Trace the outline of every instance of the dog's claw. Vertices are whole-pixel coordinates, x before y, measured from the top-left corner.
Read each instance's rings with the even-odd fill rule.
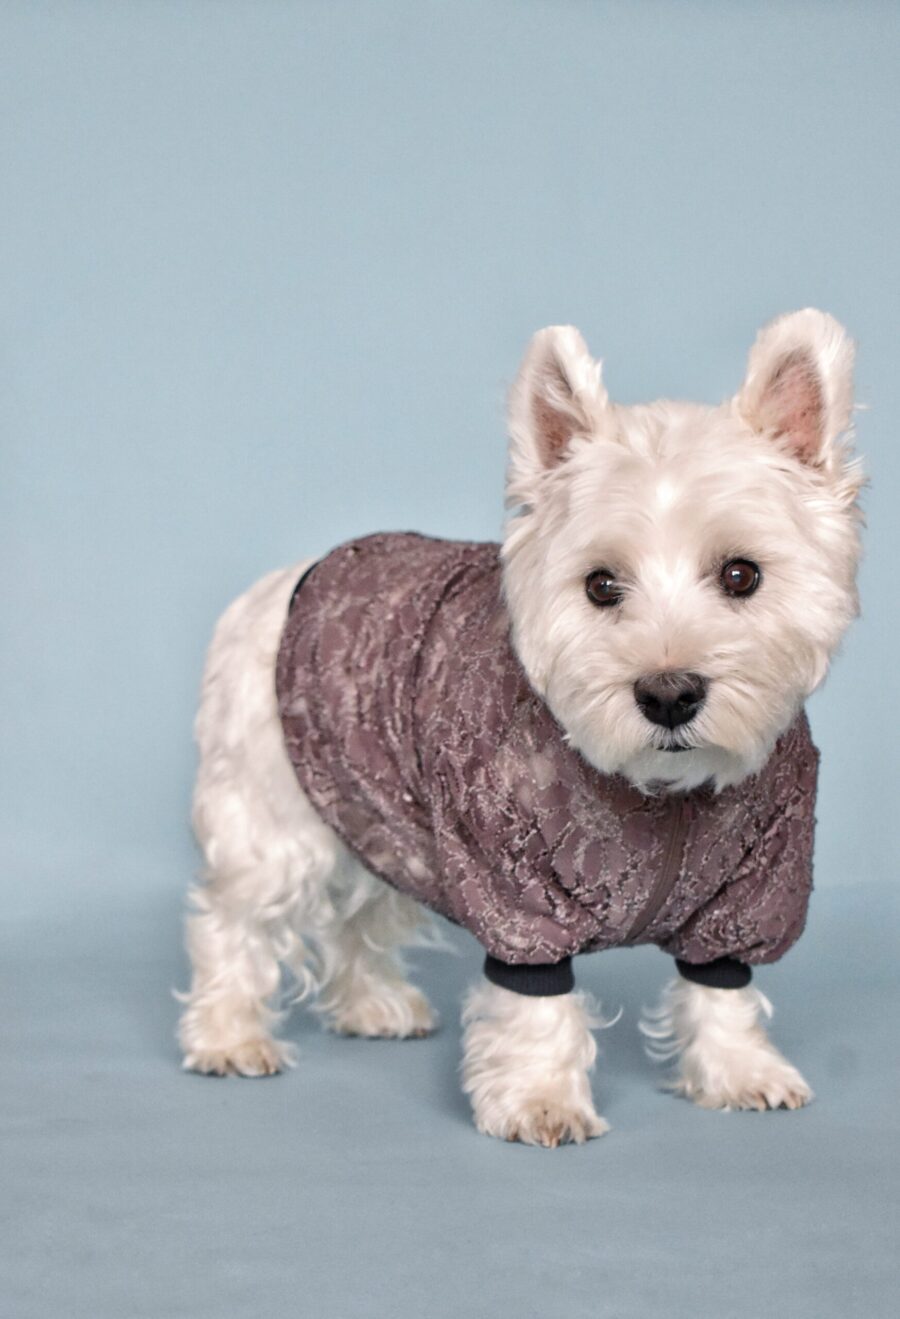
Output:
[[[481,1123],[478,1128],[485,1134],[497,1136],[511,1143],[520,1143],[555,1148],[567,1143],[582,1144],[590,1139],[601,1136],[609,1130],[609,1124],[592,1110],[571,1109],[539,1101],[531,1105],[526,1105],[521,1112],[501,1123],[496,1131]]]
[[[674,1087],[677,1092],[692,1100],[701,1107],[713,1109],[754,1111],[797,1110],[813,1101],[814,1093],[797,1070],[774,1052],[766,1061],[772,1072],[763,1085],[742,1087],[738,1084],[722,1084],[717,1088],[707,1084],[703,1086],[682,1077]]]

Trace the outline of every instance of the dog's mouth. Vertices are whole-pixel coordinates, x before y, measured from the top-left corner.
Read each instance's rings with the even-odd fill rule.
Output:
[[[689,751],[697,749],[696,747],[687,744],[679,743],[669,743],[665,744],[653,744],[653,750],[670,753],[677,753]]]

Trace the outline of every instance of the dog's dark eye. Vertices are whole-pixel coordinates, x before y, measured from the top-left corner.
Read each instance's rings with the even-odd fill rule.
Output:
[[[735,559],[727,562],[721,570],[720,581],[723,588],[728,594],[734,597],[746,597],[752,594],[757,588],[761,579],[760,568],[752,561],[741,559]]]
[[[593,604],[600,607],[605,607],[618,604],[622,597],[622,591],[613,573],[609,569],[602,568],[589,573],[585,581],[585,588],[588,597]]]

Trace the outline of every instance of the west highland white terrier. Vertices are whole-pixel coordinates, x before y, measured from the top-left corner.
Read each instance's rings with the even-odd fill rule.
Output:
[[[470,930],[486,949],[485,975],[465,1002],[463,1080],[481,1132],[548,1147],[604,1133],[591,1093],[596,1006],[574,989],[573,954],[651,942],[676,958],[677,976],[642,1025],[652,1052],[675,1061],[673,1088],[708,1108],[798,1108],[812,1097],[806,1081],[765,1036],[770,1004],[750,982],[752,965],[777,960],[801,934],[809,899],[817,758],[803,710],[857,609],[861,470],[850,452],[853,346],[839,324],[817,310],[777,318],[758,335],[739,394],[717,407],[666,401],[628,408],[609,401],[596,364],[575,328],[546,328],[533,337],[510,398],[509,515],[503,546],[435,540],[410,534],[370,536],[264,578],[224,612],[209,651],[196,730],[201,755],[192,819],[207,865],[187,923],[193,978],[179,1030],[186,1068],[259,1077],[293,1063],[293,1046],[275,1038],[283,967],[333,1031],[358,1036],[423,1037],[436,1026],[430,1003],[407,979],[399,949],[427,937],[431,908]]]

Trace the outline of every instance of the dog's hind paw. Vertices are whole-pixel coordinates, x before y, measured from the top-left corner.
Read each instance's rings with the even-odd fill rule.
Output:
[[[415,987],[404,982],[378,984],[370,992],[325,1005],[323,1013],[329,1029],[338,1034],[368,1038],[420,1038],[431,1034],[437,1027],[437,1017],[426,997]]]
[[[213,1048],[195,1048],[185,1054],[183,1065],[185,1069],[204,1074],[221,1076],[232,1075],[251,1077],[270,1076],[296,1064],[296,1050],[293,1045],[266,1037],[260,1037],[225,1047]]]

